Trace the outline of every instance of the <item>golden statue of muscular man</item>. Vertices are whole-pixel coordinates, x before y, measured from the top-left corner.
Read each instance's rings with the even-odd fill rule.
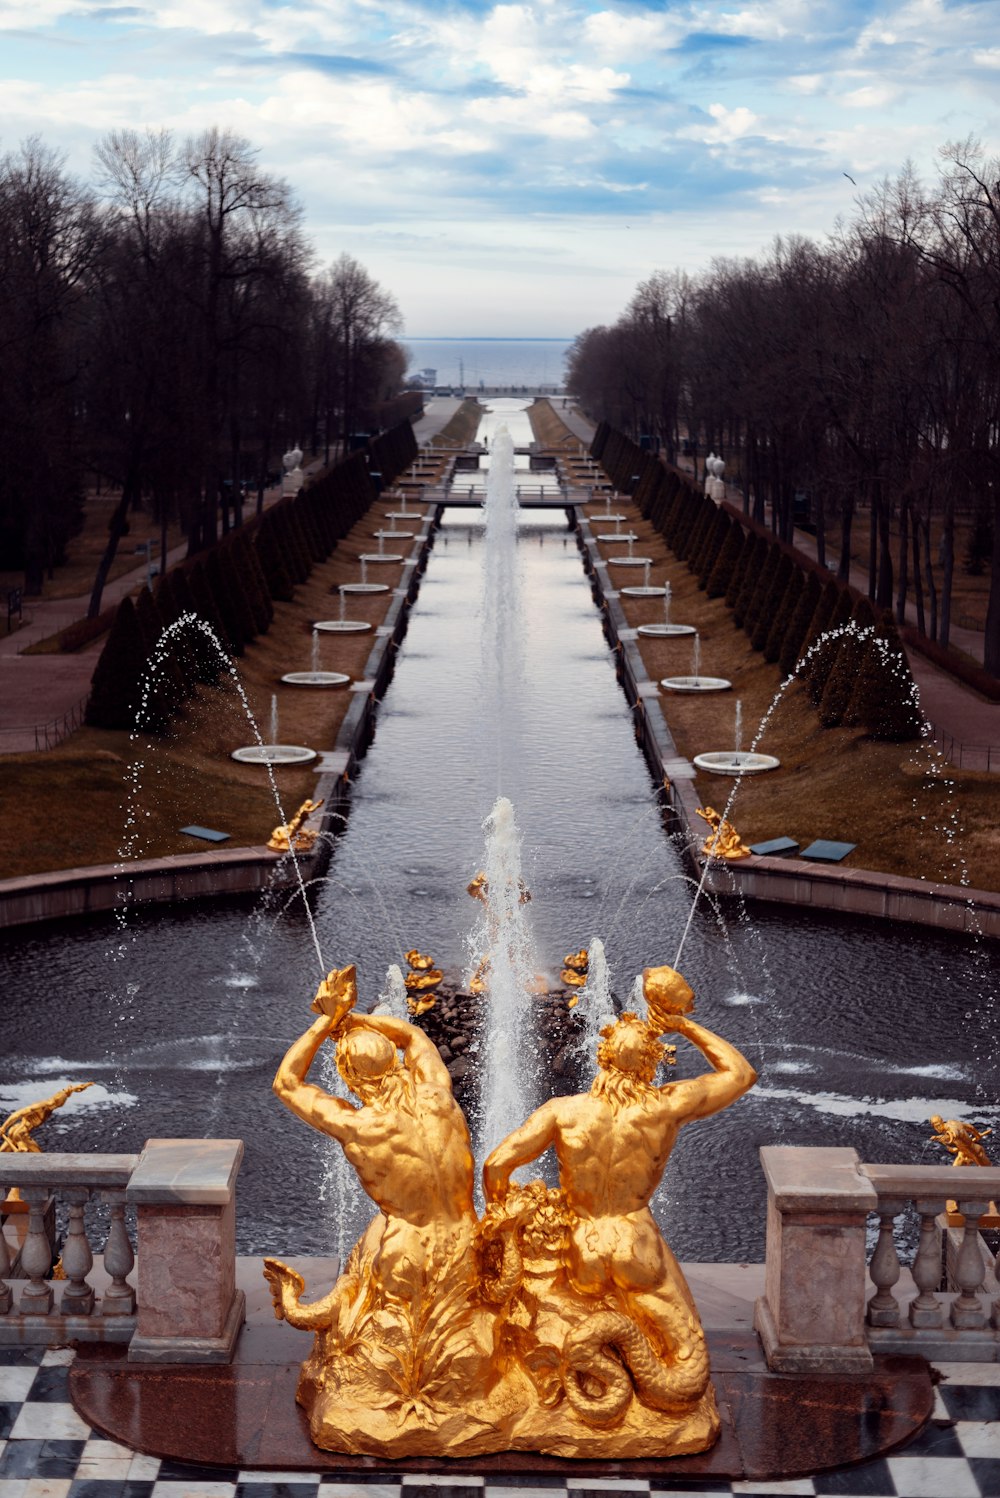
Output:
[[[682,1126],[720,1111],[753,1085],[756,1073],[737,1050],[689,1017],[694,994],[671,968],[647,969],[642,977],[649,1018],[628,1013],[602,1031],[597,1074],[588,1093],[549,1100],[492,1152],[483,1168],[487,1207],[480,1223],[472,1203],[473,1168],[468,1132],[437,1051],[422,1032],[401,1019],[352,1013],[356,998],[354,968],[329,974],[313,1003],[320,1016],[283,1059],[273,1087],[295,1114],[339,1142],[380,1212],[352,1253],[345,1271],[328,1297],[303,1306],[301,1278],[277,1260],[264,1261],[278,1316],[318,1334],[297,1388],[316,1444],[328,1449],[392,1457],[535,1450],[565,1456],[642,1457],[696,1452],[710,1446],[720,1430],[705,1342],[691,1293],[648,1208]],[[664,1033],[684,1037],[701,1050],[711,1069],[699,1077],[655,1085],[657,1068],[676,1048],[659,1040]],[[336,1043],[338,1068],[361,1107],[330,1096],[305,1078],[325,1039]],[[559,1166],[559,1187],[513,1182],[512,1173],[553,1147]]]

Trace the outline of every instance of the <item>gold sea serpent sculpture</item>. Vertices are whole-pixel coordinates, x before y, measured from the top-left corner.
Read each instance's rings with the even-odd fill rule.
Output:
[[[34,1138],[34,1131],[73,1095],[93,1086],[92,1081],[68,1085],[48,1099],[28,1104],[9,1115],[0,1125],[0,1153],[41,1153],[41,1147]],[[6,1213],[26,1211],[27,1207],[22,1202],[19,1191],[15,1188],[0,1203],[0,1207]]]
[[[649,1208],[681,1126],[719,1112],[752,1087],[757,1074],[737,1049],[690,1018],[694,995],[682,976],[667,966],[644,970],[647,1021],[627,1012],[602,1030],[591,1090],[548,1100],[488,1156],[483,1171],[486,1208],[480,1220],[474,1206],[474,1167],[468,1128],[438,1051],[421,1029],[397,1017],[358,1013],[354,965],[329,973],[312,1004],[318,1018],[284,1055],[273,1089],[294,1115],[340,1144],[378,1210],[329,1294],[305,1303],[303,1277],[275,1258],[263,1261],[277,1316],[316,1335],[296,1388],[316,1445],[324,1449],[383,1457],[460,1456],[525,1449],[569,1457],[651,1457],[697,1452],[713,1445],[720,1427],[704,1335],[688,1285]],[[702,1053],[710,1069],[693,1078],[655,1085],[656,1069],[676,1051],[659,1036],[683,1037]],[[309,1069],[327,1039],[357,1106],[308,1081]],[[552,1147],[558,1163],[559,1185],[513,1182],[512,1173]]]
[[[306,799],[289,822],[274,828],[267,846],[272,851],[285,852],[292,851],[304,853],[311,851],[319,835],[319,831],[303,827],[304,822],[324,804],[322,799],[317,801]]]
[[[743,843],[733,824],[723,817],[713,808],[709,806],[702,808],[696,808],[697,815],[707,822],[710,830],[701,850],[704,856],[734,861],[751,856],[751,849]]]

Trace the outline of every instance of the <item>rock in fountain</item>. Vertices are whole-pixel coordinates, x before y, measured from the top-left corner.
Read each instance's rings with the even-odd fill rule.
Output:
[[[597,1073],[589,1092],[551,1099],[499,1143],[483,1165],[487,1207],[480,1221],[473,1203],[474,1170],[468,1130],[438,1051],[420,1029],[393,1016],[357,1013],[354,966],[328,974],[312,1003],[318,1018],[284,1056],[273,1089],[291,1112],[340,1143],[379,1212],[329,1294],[304,1304],[302,1276],[275,1258],[263,1261],[278,1318],[315,1333],[314,1348],[302,1368],[297,1393],[317,1446],[378,1457],[465,1456],[512,1449],[605,1459],[675,1455],[706,1450],[721,1429],[703,1331],[679,1268],[648,1210],[680,1126],[722,1110],[754,1085],[755,1072],[738,1050],[690,1018],[694,994],[673,968],[644,970],[647,1021],[630,1012],[602,1030]],[[655,1086],[656,1070],[676,1049],[659,1041],[666,1034],[684,1037],[704,1055],[711,1069],[689,1080]],[[359,1107],[308,1082],[309,1070],[327,1040],[335,1046],[338,1069]],[[551,1145],[556,1152],[560,1184],[515,1184],[512,1172],[536,1160]]]

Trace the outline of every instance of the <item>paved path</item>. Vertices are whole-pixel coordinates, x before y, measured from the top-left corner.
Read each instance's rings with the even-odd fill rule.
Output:
[[[31,598],[25,601],[25,623],[16,631],[0,639],[0,755],[35,751],[36,747],[45,747],[45,730],[58,739],[62,722],[83,708],[97,659],[107,637],[103,636],[87,647],[71,654],[24,655],[27,648],[86,616],[91,592],[66,599]],[[147,564],[145,558],[132,569],[104,586],[101,608],[107,609],[141,587],[147,579]],[[167,551],[167,569],[186,558],[186,541]],[[282,498],[280,486],[265,492],[265,508]]]

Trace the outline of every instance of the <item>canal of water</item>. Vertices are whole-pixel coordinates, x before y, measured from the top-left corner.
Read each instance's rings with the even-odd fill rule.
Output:
[[[357,961],[363,1008],[375,1000],[387,968],[415,946],[455,973],[468,968],[476,908],[464,888],[482,862],[482,822],[500,792],[512,798],[520,830],[538,968],[555,978],[564,956],[599,936],[606,945],[615,992],[624,1001],[641,967],[671,961],[690,908],[692,882],[664,826],[572,535],[561,518],[523,512],[517,550],[516,698],[506,697],[504,726],[494,720],[482,651],[483,525],[476,512],[446,510],[344,831],[315,905],[319,942],[327,966]],[[245,1252],[323,1253],[346,1246],[370,1208],[336,1162],[337,1148],[290,1117],[272,1097],[270,1082],[284,1049],[308,1025],[317,959],[299,908],[280,914],[260,903],[133,916],[124,935],[104,921],[10,934],[0,940],[5,1052],[0,1068],[0,1104],[10,1108],[74,1079],[98,1082],[45,1125],[48,1149],[139,1149],[147,1136],[243,1137],[248,1149],[239,1185],[239,1246]],[[933,1112],[992,1124],[996,1084],[994,997],[986,953],[970,943],[906,929],[764,909],[720,914],[704,903],[697,911],[681,965],[696,991],[698,1018],[743,1049],[761,1074],[757,1088],[727,1112],[683,1131],[654,1204],[667,1237],[682,1259],[736,1261],[763,1257],[764,1191],[756,1151],[766,1143],[854,1145],[867,1160],[940,1160],[927,1120]],[[678,1075],[700,1069],[682,1043]]]

